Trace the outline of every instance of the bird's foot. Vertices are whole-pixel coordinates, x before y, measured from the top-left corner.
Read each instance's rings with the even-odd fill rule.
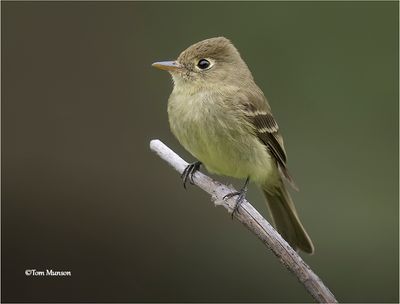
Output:
[[[248,177],[243,187],[240,191],[233,192],[228,194],[223,197],[224,200],[229,199],[235,196],[238,196],[236,200],[236,202],[231,214],[233,220],[233,218],[235,213],[237,213],[240,206],[245,198],[247,192],[247,188],[249,181],[249,177]]]
[[[197,161],[190,164],[186,167],[181,175],[181,177],[183,181],[183,185],[186,190],[186,183],[189,179],[190,184],[194,185],[193,177],[194,173],[200,169],[200,165],[203,164],[199,161]]]

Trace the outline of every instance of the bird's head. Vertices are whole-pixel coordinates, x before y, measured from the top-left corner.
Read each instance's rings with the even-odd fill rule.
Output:
[[[226,84],[240,82],[252,77],[250,72],[247,66],[240,56],[239,52],[229,40],[223,37],[217,37],[208,39],[195,43],[182,52],[176,60],[172,61],[166,61],[156,62],[152,64],[155,67],[167,71],[171,74],[176,86],[195,86],[200,88],[206,85],[217,84],[222,81]]]

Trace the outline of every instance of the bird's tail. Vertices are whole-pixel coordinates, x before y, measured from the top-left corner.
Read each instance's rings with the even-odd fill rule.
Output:
[[[268,191],[264,186],[263,192],[267,200],[268,206],[274,223],[277,230],[281,235],[296,251],[301,250],[310,254],[314,252],[314,247],[310,238],[300,221],[293,202],[282,181],[280,186],[274,192]]]

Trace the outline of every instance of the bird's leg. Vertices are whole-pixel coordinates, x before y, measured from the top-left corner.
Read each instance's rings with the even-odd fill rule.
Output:
[[[183,185],[186,190],[186,183],[189,178],[189,180],[190,184],[194,185],[193,177],[194,173],[200,169],[200,165],[203,164],[199,161],[197,161],[190,164],[186,167],[181,175],[181,177],[183,180]]]
[[[250,177],[247,177],[247,178],[244,185],[241,189],[241,190],[237,192],[233,192],[228,194],[223,197],[224,201],[226,199],[232,198],[234,196],[238,196],[236,203],[231,214],[233,220],[233,217],[236,212],[237,212],[246,195],[247,191],[247,187],[249,182]]]

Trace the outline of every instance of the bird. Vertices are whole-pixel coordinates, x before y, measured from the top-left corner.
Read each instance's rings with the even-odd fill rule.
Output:
[[[249,180],[260,187],[265,197],[274,226],[284,239],[296,250],[312,254],[314,250],[314,245],[301,222],[292,199],[287,189],[287,183],[297,190],[297,186],[288,170],[286,153],[282,136],[269,104],[263,92],[257,85],[249,68],[232,42],[224,37],[214,37],[197,42],[180,53],[176,60],[154,62],[151,66],[169,72],[173,81],[173,90],[169,97],[167,109],[170,129],[181,145],[197,160],[186,167],[182,175],[184,188],[187,181],[193,184],[193,175],[203,164],[210,173],[246,180],[243,187],[240,191],[229,194],[224,198],[237,197],[233,213],[238,211],[247,191]]]

